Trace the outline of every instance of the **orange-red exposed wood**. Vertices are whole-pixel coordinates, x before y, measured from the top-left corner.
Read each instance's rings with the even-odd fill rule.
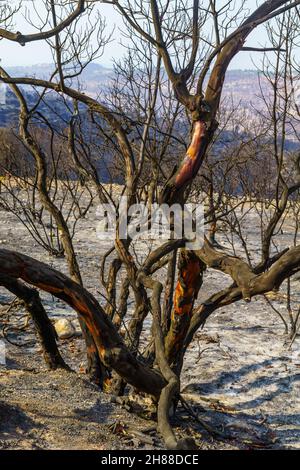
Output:
[[[165,340],[165,350],[168,361],[171,365],[176,357],[180,349],[190,323],[191,316],[195,300],[202,283],[203,272],[205,268],[204,263],[196,255],[193,251],[181,250],[179,262],[179,274],[174,296],[173,308],[171,318],[171,322],[169,330]]]
[[[175,186],[178,190],[180,188],[188,182],[191,181],[196,174],[200,166],[201,160],[201,150],[205,135],[206,131],[206,126],[205,122],[201,121],[196,121],[194,125],[191,144],[188,148],[187,152],[175,176]]]
[[[191,143],[184,158],[180,164],[177,170],[170,178],[167,182],[160,196],[160,202],[171,204],[175,202],[180,202],[181,197],[188,185],[195,177],[202,163],[208,145],[214,132],[215,127],[212,123],[209,128],[204,120],[196,120],[193,125]]]

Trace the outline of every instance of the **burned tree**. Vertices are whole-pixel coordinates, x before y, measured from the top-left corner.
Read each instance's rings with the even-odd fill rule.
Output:
[[[118,166],[122,168],[122,180],[129,205],[144,200],[150,206],[155,202],[184,205],[191,193],[192,186],[202,168],[217,131],[222,91],[227,70],[232,59],[243,50],[248,36],[259,25],[292,11],[300,3],[277,0],[264,2],[249,16],[243,5],[232,13],[230,5],[217,11],[215,1],[201,9],[198,2],[171,2],[166,5],[157,1],[124,3],[112,0],[104,2],[113,6],[124,19],[125,28],[134,41],[144,41],[139,51],[143,57],[146,71],[139,83],[132,56],[128,55],[127,67],[119,67],[120,78],[128,77],[129,85],[117,83],[109,96],[100,100],[86,94],[74,85],[74,79],[79,77],[86,64],[94,58],[93,52],[82,63],[82,44],[87,44],[91,35],[88,25],[84,34],[85,42],[76,34],[78,23],[94,11],[101,11],[101,2],[78,1],[75,7],[56,7],[53,2],[46,2],[47,20],[41,31],[31,34],[14,33],[8,28],[0,30],[1,37],[24,45],[31,41],[47,40],[54,53],[54,72],[48,80],[31,77],[11,77],[1,68],[0,80],[10,86],[20,101],[19,135],[36,163],[36,184],[43,207],[51,213],[62,235],[63,246],[72,279],[25,255],[0,249],[0,284],[22,296],[17,289],[19,279],[53,295],[69,304],[78,314],[87,338],[87,347],[99,384],[107,390],[112,382],[112,393],[120,392],[128,384],[140,391],[151,395],[157,404],[158,427],[168,448],[185,448],[195,445],[188,440],[178,441],[169,423],[169,409],[177,402],[180,391],[180,375],[185,353],[196,332],[217,309],[241,300],[249,302],[253,296],[262,295],[276,288],[300,270],[300,248],[296,245],[271,254],[270,243],[276,226],[282,216],[281,199],[277,199],[275,218],[266,230],[262,251],[262,261],[256,265],[218,248],[206,238],[201,248],[194,250],[186,248],[187,236],[152,247],[141,260],[137,260],[133,238],[122,239],[117,225],[114,243],[104,257],[100,271],[107,302],[104,310],[95,298],[84,288],[68,226],[47,191],[47,174],[44,154],[30,128],[30,120],[37,109],[29,109],[20,87],[32,86],[68,97],[73,104],[72,113],[64,137],[68,144],[68,150],[79,179],[92,183],[101,202],[112,200],[118,211],[120,201],[106,192],[94,167],[77,117],[82,105],[106,143],[111,147]],[[197,306],[196,301],[206,269],[216,269],[228,275],[233,282],[227,288],[216,293]],[[192,136],[181,141],[176,136],[177,115],[186,115]],[[144,355],[138,350],[146,316],[152,317],[151,337]],[[131,297],[135,303],[127,330],[122,332],[120,326],[127,313],[127,304]],[[200,28],[208,21],[212,21],[214,40],[202,38]],[[155,275],[166,265],[168,277],[165,288]],[[184,157],[174,162],[176,142],[186,148]],[[125,98],[134,95],[135,109],[128,108]],[[209,214],[216,216],[212,188]],[[122,281],[119,303],[115,292],[118,278]],[[273,44],[268,50],[281,52],[281,45]],[[277,176],[282,185],[281,165],[279,160]],[[283,195],[292,196],[291,188],[287,187]],[[67,52],[68,39],[72,44],[71,53]],[[110,265],[106,271],[106,263],[111,254]],[[170,161],[177,164],[170,172]],[[168,84],[166,97],[166,87],[161,86],[164,81]]]

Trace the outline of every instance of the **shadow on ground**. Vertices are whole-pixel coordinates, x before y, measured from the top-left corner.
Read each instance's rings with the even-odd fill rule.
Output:
[[[288,409],[288,398],[290,393],[295,393],[295,384],[297,387],[300,380],[300,373],[285,374],[281,377],[276,370],[276,363],[281,364],[286,360],[285,356],[265,360],[255,364],[243,366],[234,371],[222,372],[213,380],[199,383],[191,383],[184,388],[183,392],[199,403],[204,404],[205,412],[200,415],[214,429],[221,430],[227,438],[232,437],[236,440],[247,445],[256,447],[274,447],[281,448],[299,443],[300,439],[300,413],[285,414]],[[274,413],[264,413],[263,408],[269,401],[274,401]],[[275,405],[280,402],[280,406]]]

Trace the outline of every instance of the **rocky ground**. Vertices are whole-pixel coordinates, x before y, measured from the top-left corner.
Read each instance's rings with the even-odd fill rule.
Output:
[[[200,447],[221,449],[248,448],[300,448],[300,340],[299,335],[291,346],[278,313],[261,296],[249,304],[242,301],[219,311],[208,320],[204,329],[198,332],[186,356],[182,380],[182,391],[186,405],[179,405],[179,413],[174,422],[179,434],[194,436]],[[147,411],[135,402],[115,403],[86,380],[84,375],[85,359],[84,348],[75,313],[61,302],[46,294],[41,294],[46,309],[53,323],[62,318],[72,320],[76,332],[71,338],[59,340],[59,346],[66,361],[77,373],[47,371],[30,322],[21,307],[10,303],[15,299],[2,288],[0,294],[0,320],[2,328],[0,343],[6,354],[6,362],[0,365],[0,449],[99,449],[162,448],[162,443],[154,428],[154,421],[144,419]],[[99,263],[112,241],[102,242],[96,236],[96,207],[92,207],[86,218],[78,222],[74,241],[86,287],[103,303],[105,302],[99,293]],[[0,247],[18,251],[43,261],[67,273],[64,259],[52,257],[32,238],[24,226],[13,214],[0,210]],[[228,285],[231,279],[215,270],[207,270],[198,301],[203,301],[212,293]],[[254,214],[248,217],[245,228],[253,260],[258,256],[258,224]],[[293,220],[287,219],[277,239],[278,248],[293,245]],[[287,319],[286,298],[286,287],[284,284],[279,293],[268,295],[273,307]],[[295,313],[300,300],[300,280],[292,281],[292,306]],[[226,246],[226,238],[220,234],[219,241]],[[139,252],[141,257],[146,252],[143,246]],[[147,331],[142,340],[147,344]],[[198,416],[198,420],[192,418],[191,413]],[[237,252],[242,254],[237,242]]]

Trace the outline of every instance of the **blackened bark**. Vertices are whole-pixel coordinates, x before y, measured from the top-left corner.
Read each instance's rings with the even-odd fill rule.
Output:
[[[44,309],[38,291],[25,285],[16,279],[0,275],[0,284],[23,301],[26,309],[31,316],[39,339],[43,350],[43,355],[46,363],[50,369],[54,370],[60,368],[70,370],[69,366],[64,361],[58,349],[56,342],[57,337],[56,332]]]

